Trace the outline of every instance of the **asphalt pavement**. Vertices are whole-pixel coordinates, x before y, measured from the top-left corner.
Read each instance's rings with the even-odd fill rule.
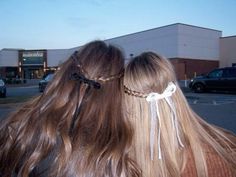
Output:
[[[203,93],[199,94],[191,92],[188,88],[183,85],[180,85],[189,103],[193,110],[205,120],[210,123],[224,128],[233,132],[236,134],[236,94],[220,93]],[[18,85],[18,87],[8,87],[8,97],[15,97],[20,95],[24,95],[33,96],[39,94],[38,87],[37,85]],[[0,119],[2,119],[12,112],[17,109],[17,108],[22,103],[13,103],[9,104],[0,104]],[[1,100],[5,98],[0,98]]]

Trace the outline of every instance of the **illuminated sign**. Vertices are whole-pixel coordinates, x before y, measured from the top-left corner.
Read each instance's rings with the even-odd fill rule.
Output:
[[[40,51],[31,51],[29,52],[23,52],[23,55],[21,56],[26,57],[43,57],[43,55],[44,53]]]
[[[45,51],[22,51],[20,58],[20,60],[18,61],[20,61],[22,66],[27,66],[38,65],[46,67],[46,64],[43,63],[46,62],[46,55]]]

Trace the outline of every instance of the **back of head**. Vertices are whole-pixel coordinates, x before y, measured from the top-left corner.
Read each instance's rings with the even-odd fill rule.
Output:
[[[125,77],[124,81],[126,86],[135,90],[139,91],[143,93],[158,92],[163,92],[166,87],[167,87],[168,83],[172,81],[176,82],[176,79],[174,71],[172,66],[167,59],[164,58],[155,53],[151,52],[147,52],[143,53],[139,56],[135,57],[127,66],[125,72]]]
[[[126,67],[124,77],[125,99],[125,111],[134,128],[134,137],[131,154],[133,159],[136,160],[141,169],[144,176],[180,177],[185,167],[189,154],[192,154],[195,166],[191,167],[197,171],[197,175],[202,177],[207,176],[206,153],[205,147],[209,146],[227,159],[231,164],[235,163],[230,155],[226,153],[222,145],[213,138],[221,139],[226,147],[225,134],[207,123],[195,114],[189,106],[177,82],[174,70],[170,62],[165,58],[153,52],[145,52],[131,60]]]
[[[129,146],[132,133],[126,121],[121,113],[122,109],[121,104],[122,99],[121,84],[120,78],[123,74],[124,60],[122,52],[113,45],[109,45],[102,41],[93,41],[84,46],[76,52],[64,63],[60,66],[60,70],[56,73],[52,81],[41,96],[29,102],[4,122],[0,129],[1,133],[0,156],[0,172],[5,176],[10,176],[15,173],[23,177],[35,174],[38,176],[44,170],[52,176],[120,176],[125,174],[130,177],[135,171],[131,162],[126,153]],[[42,168],[44,161],[47,163],[47,168]]]
[[[174,71],[172,66],[167,59],[164,58],[153,52],[146,52],[136,57],[129,62],[125,70],[124,81],[126,95],[125,96],[125,102],[127,114],[134,127],[135,137],[133,143],[134,151],[133,158],[136,159],[142,170],[144,176],[177,176],[180,169],[177,169],[173,164],[178,157],[174,157],[174,151],[178,150],[178,142],[176,139],[175,131],[173,129],[171,121],[171,111],[168,104],[163,100],[158,100],[158,106],[160,117],[157,122],[153,122],[152,118],[152,114],[150,111],[150,106],[146,99],[149,93],[163,93],[170,82],[174,82],[177,85]],[[152,124],[155,124],[155,131],[151,130]],[[157,138],[159,129],[160,131],[160,139]],[[168,138],[174,141],[167,141]],[[154,141],[150,138],[154,136]],[[161,155],[162,160],[158,159]],[[162,165],[164,161],[166,165]],[[172,168],[167,169],[167,166]]]

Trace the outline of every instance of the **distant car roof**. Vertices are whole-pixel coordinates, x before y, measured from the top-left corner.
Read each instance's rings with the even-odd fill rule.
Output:
[[[55,74],[51,73],[47,75],[44,80],[50,81],[53,77],[54,75]]]

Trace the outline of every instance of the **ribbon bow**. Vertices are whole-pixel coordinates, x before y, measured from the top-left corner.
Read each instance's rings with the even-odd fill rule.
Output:
[[[157,93],[153,92],[149,94],[148,95],[146,98],[146,99],[148,102],[155,101],[159,100],[160,99],[166,98],[172,96],[172,94],[176,91],[176,87],[174,83],[172,82],[170,82],[167,87],[162,94]]]
[[[179,135],[178,124],[175,107],[173,101],[172,103],[172,99],[170,98],[172,95],[176,90],[176,85],[172,82],[170,82],[167,87],[162,94],[157,93],[153,92],[147,95],[146,100],[150,104],[151,120],[150,139],[150,144],[151,160],[153,160],[153,151],[155,136],[155,128],[158,120],[159,127],[158,130],[158,158],[161,159],[162,157],[161,152],[160,141],[160,137],[161,131],[160,133],[161,128],[160,119],[160,115],[159,111],[158,102],[160,99],[165,99],[167,103],[172,111],[172,115],[171,117],[173,128],[174,130],[175,128],[177,138],[179,143],[183,148],[184,146]]]
[[[100,83],[93,80],[91,80],[85,77],[83,74],[74,73],[71,75],[71,79],[74,80],[76,80],[80,82],[82,82],[89,85],[90,86],[91,86],[96,89],[100,89],[101,88],[101,84]]]

